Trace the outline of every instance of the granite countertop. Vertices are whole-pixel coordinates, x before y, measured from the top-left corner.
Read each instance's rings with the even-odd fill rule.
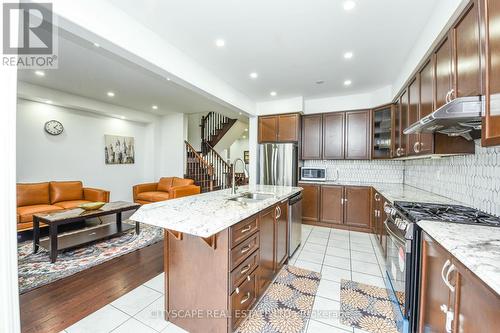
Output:
[[[500,228],[484,226],[479,226],[455,223],[430,221],[421,221],[417,223],[426,233],[439,243],[466,267],[500,296]]]
[[[334,185],[357,186],[369,186],[373,187],[390,202],[399,201],[422,202],[445,204],[460,204],[459,202],[409,185],[398,183],[389,183],[367,182],[345,181],[335,181],[337,182],[329,181],[299,181],[299,183],[305,183],[325,185]]]
[[[201,237],[209,237],[297,193],[301,191],[301,187],[259,185],[243,186],[238,189],[238,193],[250,191],[275,194],[272,198],[252,203],[243,203],[227,200],[235,195],[231,195],[231,189],[217,191],[144,205],[135,212],[130,218],[131,220]]]

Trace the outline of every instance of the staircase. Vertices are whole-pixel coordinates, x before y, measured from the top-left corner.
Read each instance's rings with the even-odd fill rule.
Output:
[[[201,151],[197,151],[189,142],[185,141],[186,153],[186,163],[185,178],[193,179],[196,185],[201,186],[201,192],[208,192],[227,188],[231,187],[233,165],[226,162],[213,147],[224,137],[224,136],[234,124],[237,121],[214,112],[210,112],[206,116],[202,117],[200,126],[201,130]],[[236,184],[245,184],[247,181],[243,173],[235,173]]]
[[[209,112],[206,116],[202,117],[200,127],[201,128],[202,152],[205,153],[209,150],[209,147],[215,147],[215,146],[229,130],[233,126],[237,119],[232,119],[215,112]]]

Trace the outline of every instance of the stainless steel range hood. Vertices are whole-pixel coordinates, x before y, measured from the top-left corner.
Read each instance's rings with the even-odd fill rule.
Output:
[[[449,102],[438,109],[431,114],[423,118],[419,121],[411,125],[404,130],[404,134],[431,133],[435,132],[445,134],[451,136],[462,136],[469,140],[473,139],[469,132],[481,129],[481,118],[484,104],[480,96],[472,96],[470,97],[463,97],[457,98]]]

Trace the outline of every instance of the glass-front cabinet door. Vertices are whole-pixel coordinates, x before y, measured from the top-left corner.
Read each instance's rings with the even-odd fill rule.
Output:
[[[393,132],[394,114],[392,105],[387,105],[373,110],[373,137],[372,144],[373,150],[372,155],[373,159],[388,159],[392,157],[393,137]]]

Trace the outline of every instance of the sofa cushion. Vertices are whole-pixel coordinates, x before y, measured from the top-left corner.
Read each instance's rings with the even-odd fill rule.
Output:
[[[34,205],[19,207],[17,209],[17,213],[19,216],[18,222],[22,223],[27,222],[31,222],[33,219],[32,215],[38,213],[46,213],[48,212],[62,210],[63,208],[57,206],[44,204],[39,204],[41,205]]]
[[[150,192],[143,192],[138,194],[136,198],[137,200],[150,202],[154,202],[168,200],[169,198],[169,193],[160,191],[152,191]]]
[[[172,186],[173,181],[173,177],[161,177],[158,183],[157,190],[158,191],[168,192]]]
[[[175,177],[174,177],[172,182],[172,186],[183,186],[190,185],[194,184],[194,181],[191,179],[186,179]]]
[[[52,181],[49,186],[50,194],[50,203],[52,204],[57,202],[75,200],[83,200],[83,186],[81,181]]]
[[[44,204],[49,204],[49,182],[42,182],[44,183],[21,184],[17,184],[17,207],[24,206]]]
[[[71,200],[69,201],[63,201],[55,203],[53,204],[56,206],[60,207],[64,209],[68,209],[75,208],[82,204],[91,202],[93,201],[83,200]]]

